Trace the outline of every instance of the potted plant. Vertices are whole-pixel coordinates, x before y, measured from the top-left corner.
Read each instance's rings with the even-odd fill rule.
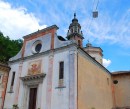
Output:
[[[18,105],[16,104],[14,104],[13,107],[13,109],[18,109]]]

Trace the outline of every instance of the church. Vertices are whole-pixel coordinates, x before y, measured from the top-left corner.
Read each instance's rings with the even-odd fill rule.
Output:
[[[23,37],[24,41],[22,48],[16,56],[12,57],[9,61],[10,70],[9,75],[5,98],[4,103],[4,109],[130,109],[130,85],[129,87],[130,79],[130,72],[125,71],[119,72],[114,72],[112,73],[105,68],[102,64],[103,58],[103,50],[99,47],[95,47],[88,42],[84,48],[82,42],[84,38],[81,28],[75,13],[73,18],[68,30],[67,34],[66,39],[61,36],[57,35],[57,31],[59,28],[55,25],[51,26],[27,35]]]

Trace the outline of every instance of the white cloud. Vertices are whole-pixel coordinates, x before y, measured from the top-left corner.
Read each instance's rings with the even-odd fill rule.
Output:
[[[96,43],[97,44],[107,43],[108,44],[117,44],[124,47],[130,46],[130,42],[129,44],[130,38],[130,28],[129,30],[130,24],[130,9],[125,9],[124,13],[122,13],[119,11],[115,11],[111,12],[111,10],[112,9],[107,10],[103,9],[103,6],[105,5],[99,6],[102,7],[102,10],[98,10],[99,14],[98,18],[91,20],[92,18],[92,9],[90,9],[96,5],[93,6],[93,2],[88,0],[82,0],[82,2],[74,2],[74,0],[68,2],[68,0],[65,0],[64,3],[63,7],[59,10],[59,8],[57,5],[57,3],[55,3],[52,10],[56,10],[55,11],[51,11],[52,15],[50,14],[48,15],[50,16],[55,19],[56,19],[56,24],[61,25],[59,30],[61,34],[66,34],[67,32],[67,31],[65,32],[62,30],[64,22],[68,25],[70,24],[71,20],[73,17],[73,13],[76,12],[77,14],[77,18],[79,19],[79,23],[81,24],[85,39],[84,40],[86,43],[88,39],[92,42]],[[104,4],[105,1],[103,0],[102,1],[101,3]],[[69,26],[64,26],[64,28],[67,28]],[[108,13],[110,12],[113,14]],[[70,9],[69,10],[69,11],[66,10]],[[59,14],[55,14],[56,13],[57,13]],[[53,16],[54,13],[55,15]],[[70,14],[71,12],[71,16]],[[69,20],[69,24],[68,22]]]
[[[104,67],[108,67],[111,63],[111,60],[103,58],[103,65]]]
[[[82,22],[83,28],[85,33],[88,39],[89,37],[93,43],[94,42],[95,42],[99,44],[108,42],[106,43],[112,44],[116,43],[122,46],[126,46],[124,47],[130,46],[130,42],[129,44],[130,38],[130,28],[129,30],[130,24],[130,11],[129,11],[130,9],[129,9],[125,11],[125,13],[120,16],[120,18],[118,17],[116,13],[112,17],[106,13],[101,12],[99,13],[99,17],[97,19],[93,19],[91,22],[90,19],[87,19]],[[88,23],[90,23],[88,25],[86,25]],[[113,18],[116,17],[116,19]],[[90,24],[89,28],[88,26]]]
[[[67,30],[72,18],[73,18],[73,13],[76,12],[80,24],[81,24],[85,39],[84,40],[85,44],[86,43],[88,39],[93,43],[100,44],[104,43],[111,44],[117,44],[124,47],[129,47],[130,45],[130,28],[129,30],[130,24],[130,9],[127,9],[122,13],[119,11],[112,12],[112,14],[109,14],[109,10],[111,10],[112,9],[107,10],[103,9],[104,4],[105,0],[101,0],[100,4],[103,4],[99,6],[103,8],[101,9],[103,10],[99,9],[99,15],[97,19],[90,20],[92,17],[92,9],[95,5],[93,7],[93,1],[85,0],[81,0],[80,2],[73,0],[71,1],[67,0],[62,3],[62,1],[58,0],[55,2],[52,0],[51,1],[53,5],[50,5],[50,1],[44,0],[45,1],[40,0],[36,1],[31,0],[29,5],[36,10],[32,13],[29,13],[27,9],[22,7],[16,8],[14,8],[8,3],[0,0],[0,29],[4,34],[16,39],[39,29],[46,26],[47,25],[51,25],[55,24],[61,28],[58,30],[58,34],[65,36],[67,34]],[[41,27],[40,23],[47,24],[42,26]],[[35,17],[33,13],[40,17]],[[43,6],[44,8],[44,13],[43,10]],[[41,4],[43,5],[38,5]]]
[[[33,13],[28,13],[26,8],[23,7],[15,8],[12,7],[11,4],[8,3],[3,1],[0,1],[0,31],[4,33],[3,34],[8,36],[12,39],[16,39],[21,38],[21,37],[30,33],[46,27],[46,25],[39,25],[40,21],[39,19],[35,17]]]

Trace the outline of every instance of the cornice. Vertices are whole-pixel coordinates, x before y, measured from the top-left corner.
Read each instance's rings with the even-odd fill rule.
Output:
[[[33,35],[36,35],[40,33],[48,31],[55,28],[56,29],[60,29],[55,25],[51,25],[53,26],[50,26],[41,30],[39,30],[33,33],[29,34],[25,36],[23,36],[24,39],[29,38]]]
[[[44,73],[40,73],[42,74],[30,75],[22,77],[19,78],[25,83],[23,84],[25,84],[29,86],[38,85],[38,84],[43,82],[43,78],[47,75]]]
[[[73,34],[69,34],[66,38],[70,39],[71,37],[76,36],[81,38],[84,39],[84,38],[81,34],[77,33],[71,33]]]
[[[69,44],[69,45],[58,48],[45,51],[45,52],[38,53],[25,57],[21,58],[11,61],[9,61],[9,64],[21,61],[26,61],[24,60],[30,59],[41,56],[46,55],[48,55],[53,52],[55,53],[55,52],[69,48],[73,46],[76,46],[77,48],[77,44],[75,43],[71,43],[73,44]]]

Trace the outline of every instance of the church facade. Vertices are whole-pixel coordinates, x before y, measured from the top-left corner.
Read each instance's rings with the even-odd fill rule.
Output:
[[[89,42],[84,48],[82,45],[83,39],[84,39],[80,24],[78,22],[76,15],[74,15],[67,34],[67,40],[62,37],[57,35],[57,31],[58,27],[55,25],[51,26],[28,35],[24,36],[24,41],[23,46],[20,52],[9,60],[9,65],[11,68],[9,75],[8,82],[4,104],[4,109],[10,109],[14,108],[25,109],[112,109],[117,107],[116,102],[118,96],[115,95],[115,84],[112,83],[115,78],[102,64],[102,58],[103,56],[101,47],[93,47]],[[126,105],[129,106],[129,104]],[[122,105],[119,106],[122,107]]]

